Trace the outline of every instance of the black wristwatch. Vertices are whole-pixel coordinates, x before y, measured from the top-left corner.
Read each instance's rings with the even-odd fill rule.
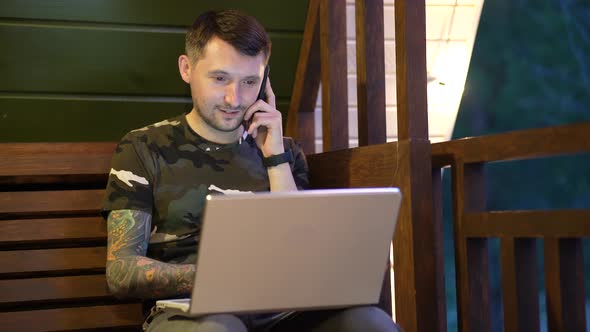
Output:
[[[267,157],[263,157],[262,161],[264,166],[268,168],[268,167],[272,167],[277,166],[284,163],[291,162],[293,161],[293,156],[291,150],[287,150],[286,152],[280,154],[274,155]]]

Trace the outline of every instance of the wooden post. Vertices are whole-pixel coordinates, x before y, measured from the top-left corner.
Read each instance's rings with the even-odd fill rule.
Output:
[[[323,152],[348,148],[348,110],[347,77],[346,34],[346,0],[320,0],[320,31],[322,106]]]
[[[385,91],[384,34],[383,0],[355,0],[356,18],[357,97],[358,113],[358,132],[359,146],[363,146],[375,144],[381,144],[386,142],[386,124]]]
[[[397,87],[398,136],[399,140],[428,140],[427,87],[426,60],[425,0],[402,0],[395,2],[396,75]]]
[[[396,0],[395,7],[396,66],[399,151],[398,155],[399,169],[396,175],[396,183],[400,184],[402,194],[404,195],[397,232],[394,241],[394,253],[396,320],[406,332],[421,331],[446,331],[446,322],[444,307],[444,274],[441,263],[443,256],[441,249],[442,235],[435,223],[433,207],[431,150],[428,133],[426,62],[425,0]]]

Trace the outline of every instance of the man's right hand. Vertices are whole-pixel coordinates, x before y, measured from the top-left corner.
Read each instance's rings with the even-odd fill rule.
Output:
[[[175,297],[184,295],[189,296],[194,281],[195,269],[194,264],[170,264],[151,259],[146,257],[147,249],[149,242],[151,222],[151,214],[135,210],[115,210],[110,212],[107,222],[108,232],[108,237],[106,271],[106,277],[109,290],[117,297],[121,298],[130,297],[144,299]]]

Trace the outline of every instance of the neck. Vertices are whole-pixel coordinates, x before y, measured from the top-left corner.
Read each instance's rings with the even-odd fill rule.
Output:
[[[208,141],[215,143],[222,144],[228,144],[233,143],[238,141],[243,134],[244,130],[243,126],[239,126],[238,128],[233,131],[225,132],[213,129],[204,122],[198,114],[196,110],[193,108],[190,113],[186,115],[187,122],[190,127],[194,131],[200,136]]]

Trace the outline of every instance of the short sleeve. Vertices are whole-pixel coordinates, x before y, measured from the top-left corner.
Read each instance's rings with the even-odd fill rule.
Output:
[[[309,172],[307,163],[305,155],[300,145],[295,142],[292,138],[286,137],[284,139],[285,150],[292,150],[293,162],[290,163],[291,169],[296,186],[300,190],[308,189],[309,185],[308,172]]]
[[[110,173],[108,178],[106,192],[101,211],[102,216],[106,219],[110,211],[122,209],[140,210],[151,214],[153,207],[153,178],[148,171],[147,164],[142,156],[149,156],[148,153],[138,153],[138,145],[136,140],[131,134],[127,134],[118,144],[112,157]]]

